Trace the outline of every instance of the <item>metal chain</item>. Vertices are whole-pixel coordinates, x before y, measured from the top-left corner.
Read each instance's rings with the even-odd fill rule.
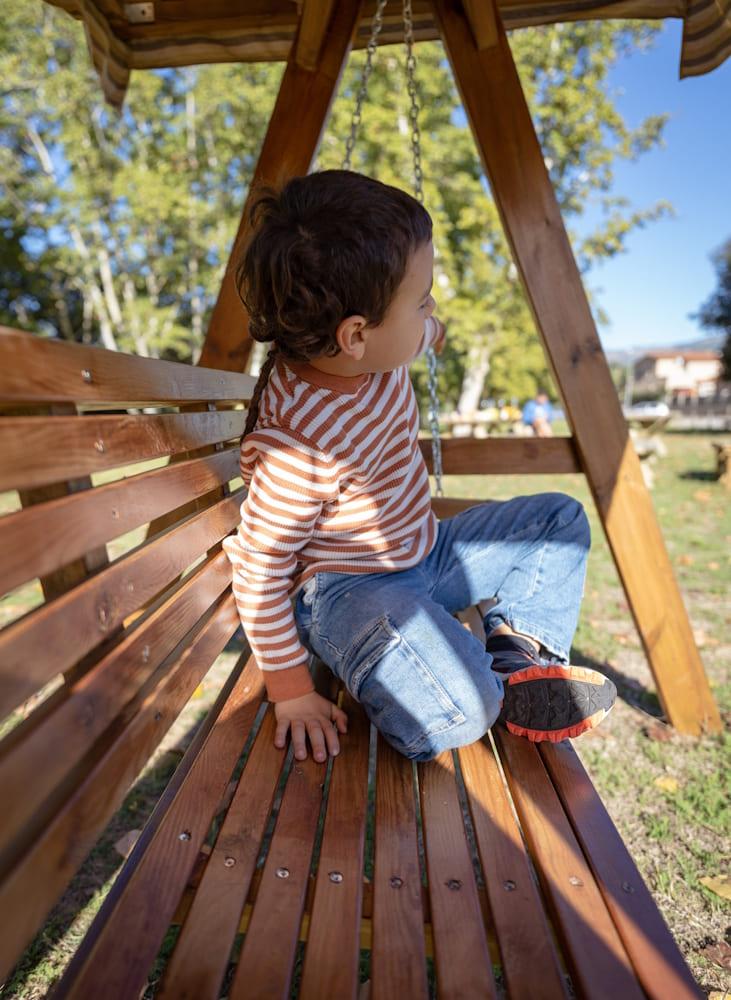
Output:
[[[383,15],[387,0],[379,0],[378,5],[371,24],[371,33],[367,48],[367,53],[353,115],[351,122],[350,133],[346,142],[346,150],[341,169],[351,169],[351,160],[358,129],[361,122],[362,107],[366,96],[368,82],[372,69],[373,58],[377,47],[377,39],[382,27]]]
[[[413,52],[414,44],[411,0],[403,0],[404,35],[407,55],[406,62],[407,87],[410,100],[409,116],[411,128],[411,140],[414,170],[414,184],[415,196],[420,203],[424,204],[423,189],[423,175],[421,163],[421,146],[418,116],[419,112],[415,79],[415,70],[416,64]],[[433,348],[429,347],[426,353],[428,372],[428,382],[430,401],[429,416],[432,445],[433,469],[437,497],[443,496],[441,442],[439,428],[439,413],[440,407],[437,388],[437,361]]]

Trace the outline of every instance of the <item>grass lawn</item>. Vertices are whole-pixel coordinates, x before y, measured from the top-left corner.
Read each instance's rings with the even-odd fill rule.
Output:
[[[729,734],[695,740],[679,736],[657,720],[661,714],[652,679],[589,491],[581,475],[529,477],[446,477],[445,493],[452,496],[506,499],[514,495],[560,490],[583,501],[591,521],[593,538],[583,608],[572,651],[573,662],[598,662],[618,683],[621,698],[603,725],[575,743],[583,760],[705,994],[721,1000],[731,988],[731,903],[702,883],[728,873],[729,843]],[[653,499],[671,561],[687,607],[697,644],[727,727],[731,714],[729,603],[731,568],[730,494],[714,480],[711,440],[731,439],[731,435],[665,433],[668,455],[656,461]],[[66,965],[119,871],[123,858],[113,845],[129,831],[141,829],[209,705],[213,702],[237,655],[233,646],[222,654],[128,795],[121,808],[24,955],[0,995],[31,1000],[45,996]],[[7,622],[40,602],[40,588],[33,582],[0,602],[0,622]],[[139,531],[109,546],[113,558],[140,540]],[[0,496],[0,514],[17,506],[11,495]]]

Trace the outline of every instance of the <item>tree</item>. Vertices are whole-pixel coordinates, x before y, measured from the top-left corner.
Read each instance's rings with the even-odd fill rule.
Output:
[[[700,308],[698,313],[692,314],[691,318],[698,319],[703,327],[719,329],[726,334],[722,351],[723,381],[731,381],[731,237],[725,243],[714,251],[711,255],[717,274],[718,287]]]

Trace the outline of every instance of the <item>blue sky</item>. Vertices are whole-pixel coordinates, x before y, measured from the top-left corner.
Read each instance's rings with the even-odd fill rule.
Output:
[[[692,341],[712,334],[687,317],[716,289],[715,271],[708,254],[731,236],[731,59],[704,76],[679,79],[678,69],[682,31],[681,20],[667,20],[652,49],[619,60],[608,80],[617,106],[629,127],[636,127],[647,115],[667,112],[671,115],[665,129],[665,146],[642,155],[636,162],[615,161],[613,194],[627,196],[633,209],[648,208],[662,198],[674,205],[676,216],[663,218],[629,234],[625,253],[592,267],[584,282],[595,293],[595,301],[609,316],[611,325],[598,328],[606,351]],[[586,224],[572,219],[572,226],[582,233]],[[591,222],[590,212],[583,219]]]

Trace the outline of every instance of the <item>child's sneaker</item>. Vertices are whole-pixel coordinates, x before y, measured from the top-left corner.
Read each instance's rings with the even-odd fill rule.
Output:
[[[538,656],[531,643],[516,636],[499,635],[487,640],[485,649],[493,655],[493,669],[504,675],[504,699],[499,718],[509,731],[535,742],[544,741],[559,742],[564,739],[576,737],[599,724],[611,709],[616,698],[616,686],[602,674],[589,668],[549,663]]]

